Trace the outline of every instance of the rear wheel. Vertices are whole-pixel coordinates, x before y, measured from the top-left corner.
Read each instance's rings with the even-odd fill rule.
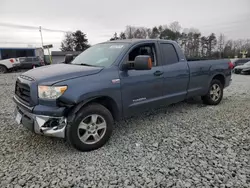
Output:
[[[9,70],[5,67],[7,66],[1,65],[0,66],[0,75],[1,73],[5,73]]]
[[[72,124],[67,126],[67,138],[70,143],[77,149],[81,151],[89,151],[97,149],[103,146],[109,139],[112,133],[113,127],[113,119],[112,115],[109,110],[102,105],[98,104],[91,104],[81,109],[78,113],[75,119]]]
[[[211,82],[208,93],[204,96],[202,96],[202,99],[205,104],[212,105],[216,105],[220,103],[223,97],[223,89],[224,89],[222,84],[220,80],[215,79]]]

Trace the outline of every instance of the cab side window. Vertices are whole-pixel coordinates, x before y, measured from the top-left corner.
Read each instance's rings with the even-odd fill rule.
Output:
[[[148,55],[150,56],[152,60],[153,66],[157,66],[156,51],[155,45],[153,44],[147,44],[145,45],[141,45],[137,47],[136,47],[129,53],[128,57],[128,61],[131,62],[135,60],[136,56],[141,55]]]
[[[179,62],[179,59],[175,49],[173,45],[172,44],[164,43],[162,44],[161,45],[163,59],[163,63],[164,65],[173,64]]]

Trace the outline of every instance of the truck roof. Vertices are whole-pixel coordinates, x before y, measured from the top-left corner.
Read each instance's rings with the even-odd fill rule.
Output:
[[[141,42],[145,42],[160,41],[164,41],[170,43],[176,43],[175,41],[162,39],[125,39],[121,40],[115,40],[103,42],[104,43],[128,43],[132,44]]]

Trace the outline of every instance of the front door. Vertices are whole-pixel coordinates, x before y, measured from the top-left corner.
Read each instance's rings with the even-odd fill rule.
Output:
[[[139,55],[150,55],[152,59],[153,65],[152,70],[132,70],[120,71],[121,89],[123,105],[123,110],[124,116],[130,116],[135,114],[158,106],[162,96],[163,78],[163,67],[158,65],[156,51],[156,47],[155,43],[148,43],[146,44],[140,44],[131,49],[127,55],[126,60],[124,63],[128,63],[126,61],[134,61],[135,57]]]

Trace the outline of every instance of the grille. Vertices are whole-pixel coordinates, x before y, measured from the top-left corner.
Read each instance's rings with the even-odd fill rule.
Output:
[[[34,79],[30,77],[24,75],[20,75],[20,77],[26,80],[33,81],[34,81]]]
[[[15,94],[27,104],[30,105],[30,87],[26,84],[19,82],[21,81],[16,81]]]

